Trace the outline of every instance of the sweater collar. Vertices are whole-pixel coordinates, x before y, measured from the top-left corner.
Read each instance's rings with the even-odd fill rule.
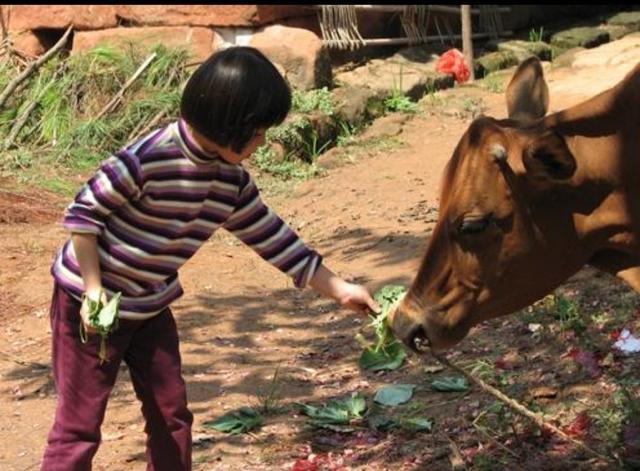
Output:
[[[208,151],[204,149],[199,145],[190,131],[185,121],[181,117],[176,124],[177,131],[175,134],[177,142],[185,156],[195,163],[201,165],[209,165],[219,161],[220,157],[216,152]]]

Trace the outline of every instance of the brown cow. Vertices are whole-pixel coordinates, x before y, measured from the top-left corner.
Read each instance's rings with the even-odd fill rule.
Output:
[[[420,268],[405,299],[389,317],[393,332],[412,348],[416,338],[426,340],[435,350],[449,347],[463,339],[473,325],[523,308],[549,293],[587,264],[617,275],[640,293],[640,64],[619,84],[579,105],[545,117],[548,107],[548,90],[539,60],[532,58],[522,63],[509,84],[506,95],[509,119],[499,120],[482,116],[472,123],[458,144],[446,168],[443,179],[439,218]]]

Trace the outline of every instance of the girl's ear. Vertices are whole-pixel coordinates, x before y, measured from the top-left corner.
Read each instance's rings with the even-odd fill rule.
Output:
[[[523,156],[523,163],[529,176],[536,180],[565,180],[569,178],[574,174],[576,167],[576,162],[574,157],[571,153],[562,137],[553,131],[548,130],[533,138],[530,144],[524,149]]]

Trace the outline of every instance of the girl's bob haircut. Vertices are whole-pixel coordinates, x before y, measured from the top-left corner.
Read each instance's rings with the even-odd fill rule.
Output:
[[[291,91],[286,81],[271,62],[257,49],[250,47],[230,47],[215,53],[202,63],[188,80],[181,98],[181,117],[199,133],[223,147],[229,147],[239,154],[253,138],[259,128],[267,128],[281,123],[289,112],[291,105]]]

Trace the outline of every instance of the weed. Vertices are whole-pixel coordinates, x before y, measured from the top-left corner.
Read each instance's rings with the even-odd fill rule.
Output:
[[[278,365],[275,370],[271,380],[265,389],[258,386],[256,394],[258,402],[258,408],[261,413],[266,414],[272,413],[278,409],[281,400],[282,386],[282,379],[280,375],[280,366]]]
[[[321,111],[324,114],[329,116],[333,115],[335,107],[332,94],[325,86],[324,88],[305,91],[294,90],[292,94],[292,111],[302,113],[310,113],[317,110]]]
[[[497,93],[502,93],[505,91],[504,84],[504,76],[498,73],[490,73],[484,77],[480,83],[482,87],[492,92]]]
[[[532,28],[529,32],[529,41],[532,42],[539,42],[543,41],[544,33],[544,27],[540,27],[540,29],[536,31],[536,30]]]
[[[577,304],[573,301],[562,295],[559,294],[554,297],[554,317],[559,323],[562,331],[567,331],[572,330],[577,335],[583,334],[587,329],[587,325],[584,318],[579,311]]]

